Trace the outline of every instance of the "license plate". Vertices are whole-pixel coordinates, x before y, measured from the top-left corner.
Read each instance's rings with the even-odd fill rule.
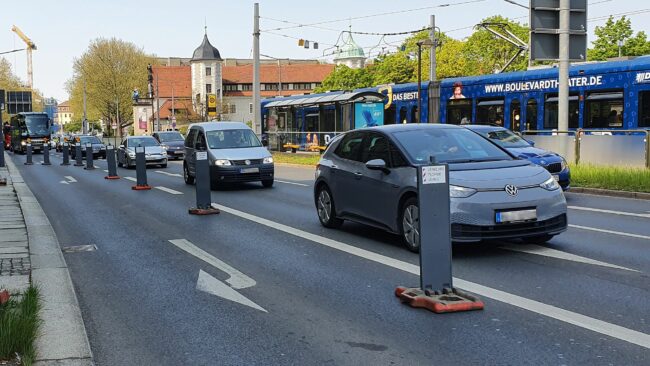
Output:
[[[175,154],[180,155],[184,153],[183,151],[176,151]]]
[[[553,177],[557,183],[559,180],[559,175],[554,174]]]
[[[506,211],[495,212],[495,219],[496,223],[506,223],[527,221],[532,220],[536,220],[536,209],[530,209],[526,210]]]
[[[259,172],[259,168],[255,167],[256,168],[244,168],[239,171],[242,173],[257,173]]]

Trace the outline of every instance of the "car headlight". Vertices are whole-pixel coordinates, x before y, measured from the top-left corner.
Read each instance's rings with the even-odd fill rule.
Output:
[[[219,166],[230,166],[231,164],[231,162],[229,160],[225,159],[218,159],[214,161],[214,165]]]
[[[559,184],[557,182],[554,177],[550,177],[549,179],[544,182],[540,184],[540,187],[546,190],[551,191],[556,190],[560,188]]]
[[[131,152],[128,152],[128,156],[131,158],[135,158],[135,153]]]
[[[21,141],[21,146],[26,146],[27,142],[26,144],[26,141]]]
[[[170,148],[166,145],[161,145],[161,147],[163,150],[167,150]]]
[[[565,159],[563,158],[562,157],[561,164],[561,171],[565,171],[563,170],[567,169],[568,164],[567,163]]]
[[[269,156],[263,159],[263,163],[266,164],[270,164],[274,162],[273,157]]]
[[[475,191],[477,190],[470,188],[463,187],[459,186],[451,185],[449,187],[450,193],[450,197],[453,198],[465,198],[470,196],[477,192]]]

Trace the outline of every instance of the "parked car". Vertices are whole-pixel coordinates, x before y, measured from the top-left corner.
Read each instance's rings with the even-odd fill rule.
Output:
[[[222,183],[231,183],[261,181],[264,187],[272,187],[274,180],[274,165],[272,156],[266,148],[262,146],[261,142],[255,134],[246,124],[239,122],[207,122],[194,124],[189,127],[185,143],[185,156],[183,166],[184,179],[187,184],[193,184],[195,179],[195,151],[207,151],[210,168],[210,176],[211,186],[215,188]]]
[[[517,157],[528,160],[547,169],[558,182],[564,191],[570,189],[570,169],[565,159],[557,153],[534,147],[534,143],[523,138],[511,131],[503,127],[486,125],[466,125],[463,126],[474,131],[490,139]]]
[[[106,159],[106,147],[104,143],[96,136],[86,135],[74,135],[69,139],[70,145],[70,153],[72,157],[76,156],[76,142],[80,143],[82,157],[86,157],[86,150],[87,144],[91,143],[93,154],[93,159],[102,158]]]
[[[449,169],[452,240],[456,242],[472,242],[495,239],[522,239],[528,242],[541,243],[566,230],[567,224],[565,198],[558,184],[548,171],[526,160],[517,159],[496,144],[465,128],[451,125],[415,124],[401,124],[355,130],[333,141],[321,158],[316,170],[314,197],[318,217],[322,225],[329,228],[337,228],[346,220],[367,224],[400,235],[406,247],[413,251],[419,251],[419,214],[417,194],[417,166],[428,163],[432,156],[438,163],[448,163]]]
[[[136,161],[136,147],[144,147],[145,151],[146,166],[157,165],[163,168],[167,168],[167,155],[165,150],[161,146],[156,139],[150,136],[127,136],[122,142],[117,151],[117,166],[129,168],[135,167]]]
[[[179,132],[175,131],[166,131],[164,132],[156,132],[151,135],[161,144],[161,145],[166,151],[168,159],[183,159],[185,151],[184,150],[184,138]]]

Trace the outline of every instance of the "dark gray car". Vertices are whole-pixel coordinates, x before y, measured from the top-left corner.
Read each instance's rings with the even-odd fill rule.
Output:
[[[339,227],[345,219],[374,226],[401,235],[406,246],[413,251],[419,250],[419,215],[416,184],[416,166],[428,163],[433,156],[437,162],[449,164],[450,180],[452,239],[458,242],[471,242],[492,239],[509,239],[522,238],[529,242],[544,242],[567,229],[566,202],[561,189],[548,171],[525,160],[517,159],[489,140],[469,130],[453,125],[410,124],[377,127],[352,131],[333,141],[322,157],[317,168],[314,195],[319,220],[325,227]]]
[[[151,135],[160,143],[162,148],[166,151],[168,159],[173,160],[177,159],[182,160],[184,157],[184,137],[177,131],[166,131],[162,132],[156,132]]]

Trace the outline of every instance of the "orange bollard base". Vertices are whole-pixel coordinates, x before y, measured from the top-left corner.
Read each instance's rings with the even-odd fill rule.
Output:
[[[408,288],[400,286],[395,289],[395,296],[399,298],[401,302],[416,308],[424,308],[436,313],[443,313],[480,310],[484,309],[484,304],[479,298],[465,293],[457,289],[443,291],[443,293],[430,293],[419,288]]]
[[[191,208],[188,210],[189,214],[196,215],[208,215],[219,214],[220,210],[213,208],[204,209],[198,208]]]
[[[151,186],[147,185],[135,185],[137,186],[132,186],[132,190],[151,190],[152,188]]]
[[[104,179],[110,180],[114,180],[119,179],[121,178],[118,176],[105,176]]]

